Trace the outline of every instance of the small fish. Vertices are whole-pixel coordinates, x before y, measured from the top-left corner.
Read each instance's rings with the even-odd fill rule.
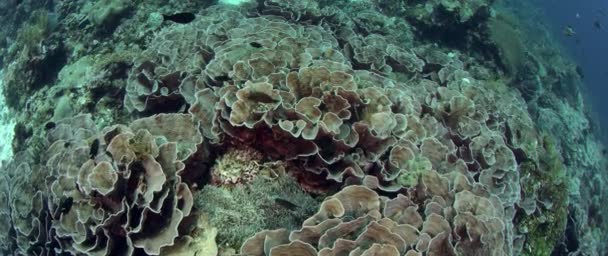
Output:
[[[571,37],[575,35],[576,35],[576,33],[574,29],[570,26],[565,26],[567,27],[564,27],[563,31],[564,35],[569,36],[567,37]]]
[[[226,75],[219,75],[221,76],[217,76],[212,79],[219,82],[223,82],[231,80],[230,79],[230,77]]]
[[[47,131],[55,128],[56,127],[56,123],[55,123],[51,121],[52,122],[47,122],[45,125],[45,130],[47,130]]]
[[[583,70],[581,66],[577,65],[575,70],[581,79],[585,78],[584,77],[584,75]]]
[[[92,144],[90,150],[89,154],[90,158],[90,159],[94,159],[97,155],[99,151],[100,142],[99,139],[95,139]]]
[[[597,19],[593,24],[595,28],[600,30],[602,29],[602,25]]]
[[[578,13],[576,13],[575,16],[577,19],[580,18],[580,14]]]
[[[183,13],[179,13],[168,15],[163,14],[163,21],[170,21],[178,23],[185,24],[192,22],[196,17],[195,14],[188,12],[181,12]]]
[[[260,43],[256,42],[250,42],[250,46],[254,47],[255,48],[261,48],[262,46]]]
[[[66,213],[69,212],[73,204],[73,199],[72,197],[68,197],[60,202],[59,208],[57,212],[56,210],[54,217],[53,215],[53,218],[58,219],[62,216],[61,215]]]
[[[274,200],[277,204],[287,209],[291,210],[295,210],[300,207],[299,206],[287,200],[277,197]]]
[[[65,199],[61,204],[60,212],[65,213],[67,213],[71,208],[73,204],[73,198],[71,197],[69,197]]]

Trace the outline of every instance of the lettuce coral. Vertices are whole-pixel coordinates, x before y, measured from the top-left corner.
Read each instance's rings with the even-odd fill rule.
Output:
[[[188,112],[200,122],[201,133],[217,145],[239,143],[263,153],[269,159],[291,162],[301,166],[293,172],[299,177],[307,177],[301,172],[310,172],[314,178],[299,178],[301,186],[314,191],[318,179],[359,184],[387,192],[419,193],[416,184],[428,173],[444,174],[458,172],[460,179],[484,187],[485,195],[501,205],[509,214],[500,214],[501,233],[493,234],[507,253],[520,250],[519,236],[513,230],[513,215],[521,199],[518,166],[523,158],[538,163],[539,137],[519,95],[498,82],[475,77],[466,67],[465,58],[455,54],[443,56],[421,48],[407,50],[397,46],[393,38],[372,34],[363,37],[355,33],[349,23],[328,19],[327,26],[335,26],[333,30],[317,26],[297,25],[289,22],[298,7],[310,10],[306,19],[312,22],[318,17],[323,17],[329,9],[312,11],[313,6],[283,5],[277,2],[267,2],[267,12],[284,11],[278,19],[264,16],[247,18],[232,10],[217,8],[212,11],[225,14],[226,20],[215,20],[213,15],[186,26],[170,27],[158,34],[156,41],[166,40],[165,35],[193,31],[184,36],[177,46],[202,54],[204,61],[187,63],[182,66],[163,63],[169,58],[160,58],[143,64],[183,74],[174,82],[169,94],[159,94],[160,99],[170,99],[174,94],[190,104]],[[151,94],[133,97],[128,91],[125,102],[138,98],[145,106],[157,98]],[[427,66],[436,71],[426,78],[413,75],[424,71]],[[137,67],[132,75],[134,79],[144,73],[148,77],[156,72],[143,72]],[[397,79],[410,76],[407,83]],[[158,83],[148,79],[144,81],[150,85]],[[204,24],[208,30],[195,30]],[[342,48],[341,42],[348,42],[348,48]]]
[[[504,213],[502,207],[495,197],[485,195],[480,190],[478,195],[463,187],[458,187],[455,192],[447,190],[452,186],[437,173],[427,173],[423,183],[427,193],[424,205],[414,203],[422,198],[400,195],[393,199],[382,197],[372,190],[363,186],[349,186],[332,196],[325,199],[317,213],[304,221],[301,228],[290,232],[285,229],[270,230],[259,232],[246,241],[241,248],[241,253],[248,255],[282,255],[282,252],[292,252],[301,251],[303,255],[342,255],[346,254],[417,255],[424,253],[428,255],[511,255],[508,247],[504,242],[505,225],[501,220]]]
[[[192,210],[193,197],[188,185],[182,181],[181,174],[185,167],[180,158],[180,138],[197,135],[202,140],[197,126],[187,126],[189,118],[176,114],[173,118],[161,117],[136,120],[131,127],[120,125],[108,127],[101,132],[97,131],[90,115],[80,115],[59,121],[48,132],[49,147],[42,160],[44,165],[33,173],[26,162],[18,166],[8,165],[15,173],[8,173],[10,179],[16,181],[15,185],[3,184],[2,188],[9,191],[1,193],[2,202],[10,212],[2,212],[7,218],[3,226],[4,233],[18,238],[15,244],[10,239],[2,238],[2,250],[13,250],[27,255],[44,254],[52,252],[77,255],[85,254],[118,255],[144,252],[149,255],[158,255],[163,248],[173,246],[176,238],[180,235],[179,226]],[[163,120],[169,120],[180,126],[181,130],[164,130]],[[135,129],[139,123],[145,123],[149,119],[157,122],[147,123],[147,129]],[[47,176],[40,181],[31,178],[32,173]],[[21,184],[19,180],[39,183],[35,185]],[[27,186],[30,192],[18,192]],[[188,137],[187,141],[196,142],[196,138]]]
[[[563,200],[544,195],[559,186],[538,187],[535,182],[543,176],[541,171],[558,169],[560,160],[541,138],[520,94],[494,77],[494,73],[454,48],[445,54],[438,45],[413,43],[415,29],[403,19],[390,18],[372,8],[356,13],[311,1],[266,0],[235,6],[216,6],[201,10],[189,24],[158,25],[141,54],[133,58],[124,89],[124,110],[138,118],[107,127],[94,123],[92,115],[59,116],[47,126],[45,152],[40,157],[38,173],[46,173],[41,186],[27,201],[6,192],[0,194],[0,202],[39,220],[27,223],[12,212],[0,212],[6,219],[0,227],[13,237],[0,236],[2,250],[43,251],[79,255],[161,254],[168,253],[188,254],[187,250],[218,250],[212,240],[217,239],[220,247],[240,247],[242,254],[261,255],[317,255],[370,254],[393,255],[515,255],[537,240],[539,232],[561,233],[563,224],[547,227],[537,218],[541,209],[556,218],[563,218]],[[469,22],[486,8],[487,1],[444,1],[442,6],[427,6],[432,16],[446,12],[461,23]],[[310,194],[326,197],[320,208]],[[357,11],[367,5],[361,2],[353,7]],[[10,184],[3,184],[3,190],[14,191]],[[25,174],[29,165],[19,165]]]
[[[0,174],[0,203],[1,207],[0,214],[2,218],[0,225],[0,253],[8,255],[12,254],[33,255],[39,255],[52,252],[44,245],[50,242],[52,238],[47,234],[49,227],[51,218],[45,204],[45,198],[43,193],[44,185],[44,177],[35,171],[28,163],[28,154],[24,152],[17,152],[11,162],[4,162]]]
[[[95,253],[106,254],[129,253],[139,250],[151,255],[158,255],[163,247],[171,246],[178,235],[178,226],[183,219],[190,214],[193,202],[192,195],[188,186],[181,181],[180,174],[185,165],[178,158],[180,138],[172,130],[159,131],[164,127],[162,123],[153,123],[146,129],[135,129],[137,124],[146,120],[136,120],[132,128],[124,126],[112,126],[99,133],[89,126],[81,126],[92,122],[89,116],[79,116],[58,125],[50,134],[49,158],[46,165],[51,175],[47,181],[52,195],[49,199],[49,209],[58,219],[53,224],[53,229],[61,245],[59,250],[76,254],[83,253]],[[143,219],[154,220],[154,227],[145,225]],[[188,134],[188,126],[184,125],[183,134]],[[191,127],[196,135],[198,131],[196,125]],[[71,201],[68,207],[63,206],[66,200]]]

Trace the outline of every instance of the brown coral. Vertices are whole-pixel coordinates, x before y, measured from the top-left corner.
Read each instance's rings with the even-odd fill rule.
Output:
[[[192,143],[201,142],[202,137],[198,131],[198,125],[188,125],[192,117],[176,114],[158,116],[137,120],[129,127],[119,125],[106,128],[100,135],[91,127],[83,133],[90,136],[77,136],[83,128],[59,126],[50,134],[56,134],[60,129],[64,129],[62,136],[56,135],[52,137],[49,153],[50,157],[46,164],[51,174],[48,181],[50,191],[49,206],[56,220],[53,224],[53,229],[61,246],[61,251],[76,254],[92,254],[111,255],[141,251],[151,255],[158,255],[161,249],[172,245],[179,235],[178,228],[183,219],[190,214],[193,202],[192,195],[188,186],[182,182],[180,175],[185,166],[178,156],[186,158],[194,152],[179,153],[183,138]],[[83,116],[74,119],[90,123],[90,116]],[[168,129],[166,121],[181,128],[180,130]],[[65,201],[70,202],[66,209]],[[154,137],[162,137],[161,141]],[[140,124],[145,124],[146,130]]]
[[[318,26],[295,25],[282,18],[257,17],[246,18],[235,12],[216,9],[227,14],[227,20],[203,19],[200,24],[210,24],[207,30],[197,32],[196,44],[203,44],[205,49],[215,54],[205,62],[183,68],[190,75],[180,83],[178,91],[190,105],[189,112],[200,124],[201,133],[215,143],[240,143],[264,153],[271,160],[291,161],[301,166],[296,172],[306,171],[310,174],[295,173],[304,187],[316,190],[314,179],[326,178],[330,181],[364,185],[387,192],[422,193],[415,185],[428,178],[428,173],[440,173],[441,186],[432,187],[433,192],[445,197],[451,193],[443,186],[456,177],[459,186],[471,183],[484,187],[484,197],[498,196],[501,205],[511,213],[499,216],[507,230],[511,230],[515,206],[521,199],[519,191],[518,159],[537,159],[537,138],[532,121],[526,113],[522,99],[500,83],[478,79],[466,70],[465,58],[456,53],[447,55],[435,54],[427,47],[404,49],[395,45],[396,41],[377,33],[361,36],[356,34],[348,22],[340,23],[327,16],[335,31]],[[291,19],[293,10],[276,1],[268,1],[264,10]],[[516,238],[512,231],[503,232],[507,252]],[[431,70],[428,79],[414,76],[406,83],[402,82],[404,77],[423,72]],[[314,20],[325,15],[328,9],[299,18]],[[432,204],[433,210],[443,204]],[[343,48],[338,42],[348,43]],[[219,180],[233,180],[225,177]]]
[[[325,199],[316,215],[304,221],[301,229],[290,232],[282,229],[271,231],[262,231],[245,242],[241,248],[241,253],[248,255],[280,255],[284,251],[300,251],[305,255],[338,255],[349,254],[364,255],[378,253],[382,255],[417,255],[424,253],[431,255],[510,255],[509,247],[505,245],[505,227],[502,221],[504,212],[497,200],[481,191],[476,194],[469,190],[455,191],[448,190],[453,184],[441,183],[442,176],[431,171],[421,183],[426,194],[422,199],[415,195],[409,196],[399,195],[393,199],[378,196],[376,192],[364,186],[348,186],[336,194]],[[468,189],[480,189],[472,185]],[[424,204],[414,203],[419,200]]]
[[[2,217],[0,224],[0,253],[7,254],[40,255],[50,253],[51,249],[47,247],[52,238],[48,234],[50,217],[45,204],[42,184],[37,183],[43,179],[41,174],[32,169],[28,162],[28,154],[25,152],[17,152],[11,162],[4,162],[0,174],[0,217]]]

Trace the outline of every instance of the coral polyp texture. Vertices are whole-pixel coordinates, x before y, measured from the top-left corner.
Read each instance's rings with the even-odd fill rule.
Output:
[[[25,60],[32,54],[41,54],[40,61],[56,58],[43,51],[26,52],[7,66],[5,82],[13,88],[19,79],[32,97],[16,97],[10,107],[26,106],[15,128],[14,157],[2,167],[0,183],[0,254],[38,255],[331,255],[549,255],[565,236],[571,201],[567,162],[600,147],[590,147],[583,153],[569,144],[586,136],[580,134],[555,140],[556,130],[582,131],[589,123],[567,103],[538,103],[540,92],[513,82],[531,83],[523,40],[514,45],[499,39],[499,31],[516,31],[504,18],[496,17],[489,1],[306,1],[278,0],[248,1],[235,5],[177,2],[159,6],[156,0],[136,4],[106,0],[83,4],[63,2],[57,6],[62,27],[83,29],[83,34],[61,29],[42,41],[54,45],[65,33],[61,59],[68,61],[65,67],[36,81],[19,77],[40,67]],[[467,35],[448,43],[434,41],[442,30]],[[567,115],[577,116],[577,122],[543,122],[550,115]],[[586,165],[600,169],[598,159],[587,159]],[[475,47],[488,47],[478,55]],[[581,226],[578,234],[593,228]]]
[[[246,241],[241,248],[241,253],[247,255],[281,255],[285,252],[298,252],[297,255],[342,255],[346,254],[369,255],[419,255],[423,253],[427,255],[512,255],[511,248],[505,241],[505,226],[501,219],[505,213],[497,198],[489,198],[483,195],[477,195],[463,184],[452,184],[436,173],[430,172],[425,175],[423,183],[426,199],[400,195],[392,199],[381,197],[374,191],[364,186],[349,186],[329,197],[322,203],[318,212],[303,222],[301,229],[290,232],[284,229],[264,231],[258,233]],[[419,200],[425,200],[423,206],[414,202]],[[458,187],[451,191],[449,187]]]
[[[196,133],[201,138],[196,125],[191,125],[189,115],[172,114],[171,115],[135,120],[130,127],[120,125],[109,127],[100,132],[95,130],[90,116],[78,116],[72,120],[59,123],[50,133],[49,157],[45,167],[52,175],[47,181],[52,196],[49,201],[49,210],[57,220],[52,226],[57,240],[62,250],[75,254],[128,255],[133,253],[136,249],[152,255],[158,255],[162,248],[173,245],[180,223],[192,212],[193,196],[187,184],[182,181],[180,174],[184,168],[183,162],[178,158],[181,138],[196,142]],[[176,131],[172,128],[165,130],[168,121],[182,129]],[[146,123],[146,129],[137,128],[139,123]]]

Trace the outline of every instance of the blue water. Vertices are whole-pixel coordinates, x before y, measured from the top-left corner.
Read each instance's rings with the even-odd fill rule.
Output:
[[[602,127],[608,127],[608,7],[608,1],[602,0],[568,1],[558,0],[541,0],[540,5],[544,13],[548,20],[547,25],[560,41],[566,52],[582,69],[584,75],[583,79],[587,96],[591,102],[595,113],[602,123]],[[576,33],[574,36],[569,37],[564,35],[563,31],[566,26],[572,27]],[[597,21],[601,26],[600,30],[593,24]]]

